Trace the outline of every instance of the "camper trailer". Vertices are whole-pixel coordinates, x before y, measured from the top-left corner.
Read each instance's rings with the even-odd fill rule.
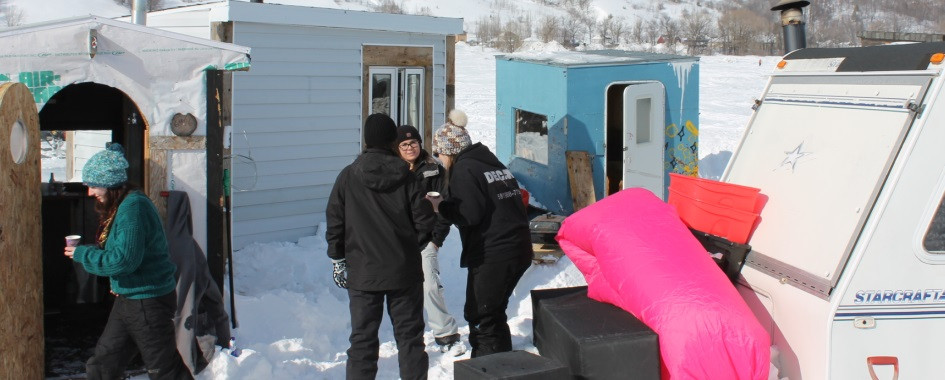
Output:
[[[800,49],[786,55],[773,72],[739,145],[723,175],[722,181],[759,188],[767,200],[749,244],[752,248],[738,283],[739,291],[767,329],[780,356],[775,360],[780,376],[792,379],[940,378],[945,370],[940,354],[945,351],[945,203],[945,161],[940,157],[945,134],[945,43],[916,44],[837,49]]]

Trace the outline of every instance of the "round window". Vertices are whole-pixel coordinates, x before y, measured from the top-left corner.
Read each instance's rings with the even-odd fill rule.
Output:
[[[27,155],[28,143],[26,129],[21,120],[18,119],[13,125],[11,129],[10,142],[10,149],[14,163],[18,164],[22,164]]]

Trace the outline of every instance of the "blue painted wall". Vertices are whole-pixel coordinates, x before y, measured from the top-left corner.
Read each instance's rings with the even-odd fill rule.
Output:
[[[687,59],[594,66],[560,66],[535,62],[503,59],[499,57],[496,64],[497,123],[496,142],[497,156],[505,163],[536,200],[550,211],[567,215],[573,210],[568,179],[565,150],[586,150],[593,155],[592,168],[597,199],[604,197],[605,125],[606,89],[612,83],[639,81],[660,81],[666,90],[665,137],[665,184],[669,184],[669,172],[697,175],[699,80],[698,63],[695,58]],[[547,165],[514,156],[515,125],[513,120],[515,108],[548,116],[549,129],[549,148]]]
[[[565,151],[567,147],[564,118],[567,113],[567,94],[566,68],[520,61],[497,60],[496,75],[497,108],[496,113],[496,149],[498,158],[508,166],[516,174],[516,178],[527,190],[538,189],[543,198],[535,198],[550,210],[571,209],[570,193],[565,172],[565,181],[560,180],[561,168],[566,168]],[[515,130],[515,108],[547,116],[549,145],[548,165],[514,156]],[[553,199],[567,199],[568,203],[560,205],[543,203]]]

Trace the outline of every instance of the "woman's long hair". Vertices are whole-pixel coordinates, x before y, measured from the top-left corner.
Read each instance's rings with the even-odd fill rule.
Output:
[[[101,248],[104,248],[104,244],[107,239],[111,226],[113,220],[118,208],[129,192],[139,189],[136,185],[130,183],[126,183],[118,187],[106,189],[105,198],[104,202],[96,201],[94,209],[99,214],[99,223],[97,237],[97,242]]]

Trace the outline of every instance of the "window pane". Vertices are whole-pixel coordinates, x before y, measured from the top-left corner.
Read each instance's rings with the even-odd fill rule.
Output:
[[[923,241],[923,246],[927,252],[940,254],[945,253],[945,198],[944,196],[934,215]]]
[[[421,95],[422,91],[421,84],[421,75],[417,74],[408,74],[406,82],[406,107],[405,124],[412,125],[422,132],[421,115]]]
[[[515,113],[516,136],[515,143],[515,155],[522,158],[538,162],[544,164],[548,164],[548,129],[546,116],[526,111],[517,109]]]
[[[82,182],[81,171],[85,163],[91,156],[105,148],[106,143],[112,140],[112,132],[108,130],[94,130],[58,131],[41,131],[40,147],[41,151],[41,181],[48,182],[51,177],[58,182]]]
[[[651,99],[649,98],[637,99],[636,106],[636,144],[650,142],[650,129]]]
[[[390,95],[391,87],[391,79],[393,77],[389,74],[374,74],[372,77],[372,90],[371,94],[372,108],[372,113],[382,113],[390,116],[391,104],[391,99]]]

